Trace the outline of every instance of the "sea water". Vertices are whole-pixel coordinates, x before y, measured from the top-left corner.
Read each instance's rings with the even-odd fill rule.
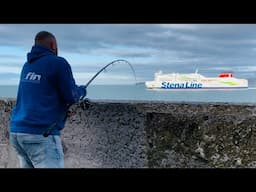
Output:
[[[256,103],[256,87],[250,87],[247,89],[228,89],[226,90],[222,89],[218,90],[196,89],[189,89],[161,90],[147,89],[143,83],[139,84],[127,85],[95,85],[91,84],[87,90],[87,94],[86,98],[92,99],[113,100],[132,100],[155,101],[189,102],[221,102],[244,103]],[[17,86],[8,86],[0,85],[0,98],[17,98]]]

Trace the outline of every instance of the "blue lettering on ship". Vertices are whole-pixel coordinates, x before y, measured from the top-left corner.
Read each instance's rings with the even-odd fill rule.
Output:
[[[202,83],[187,82],[185,83],[174,83],[166,82],[162,82],[161,87],[161,88],[166,89],[188,89],[190,88],[195,89],[199,89],[203,87]]]

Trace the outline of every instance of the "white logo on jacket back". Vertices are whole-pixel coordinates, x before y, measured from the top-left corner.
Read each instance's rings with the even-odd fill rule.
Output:
[[[36,83],[40,83],[41,77],[41,75],[37,74],[34,72],[28,72],[25,76],[24,80],[23,78],[22,81],[27,82]]]

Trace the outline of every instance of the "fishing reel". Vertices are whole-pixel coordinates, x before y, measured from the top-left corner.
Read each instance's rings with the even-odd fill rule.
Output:
[[[79,106],[84,110],[85,110],[89,109],[91,105],[92,105],[90,100],[87,98],[84,99],[79,102]]]

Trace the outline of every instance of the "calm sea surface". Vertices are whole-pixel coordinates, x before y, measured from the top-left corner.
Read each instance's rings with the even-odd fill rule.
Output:
[[[92,99],[120,100],[132,100],[165,101],[172,101],[207,102],[222,102],[245,103],[256,103],[256,87],[250,87],[247,89],[235,90],[152,90],[146,89],[145,84],[139,84],[137,85],[90,85],[87,90],[88,93],[87,98]],[[0,98],[16,98],[17,92],[17,86],[6,86],[0,85]]]

